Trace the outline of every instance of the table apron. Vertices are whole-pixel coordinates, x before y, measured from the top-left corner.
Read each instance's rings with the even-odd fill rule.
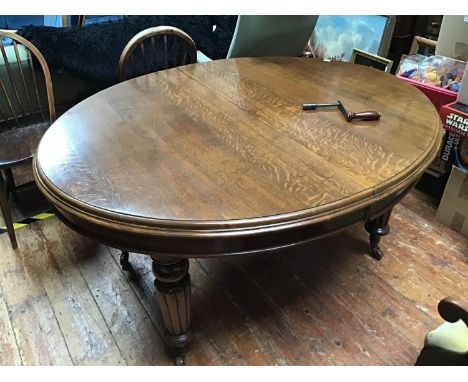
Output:
[[[328,220],[306,224],[297,227],[257,231],[243,231],[237,234],[202,235],[204,234],[186,236],[176,235],[146,234],[112,229],[103,224],[90,222],[55,206],[55,212],[59,219],[69,227],[85,236],[109,246],[126,251],[150,255],[160,254],[169,256],[190,258],[219,256],[263,252],[300,244],[332,234],[355,223],[375,217],[392,208],[412,189],[416,182],[413,183],[401,190],[393,193],[373,204]]]

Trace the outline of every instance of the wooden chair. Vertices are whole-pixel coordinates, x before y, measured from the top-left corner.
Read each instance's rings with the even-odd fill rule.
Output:
[[[120,56],[119,65],[120,80],[122,81],[145,74],[160,70],[188,64],[196,62],[196,47],[194,42],[190,36],[182,30],[175,27],[167,26],[159,26],[146,29],[138,33],[127,43]]]
[[[159,26],[146,29],[135,35],[127,44],[122,51],[119,62],[119,66],[120,80],[122,81],[163,69],[167,69],[196,62],[196,45],[190,36],[179,28],[168,26]],[[131,270],[132,268],[129,262],[129,253],[123,250],[120,256],[120,264],[124,270]]]
[[[78,15],[77,18],[77,26],[81,27],[85,26],[86,18],[86,16],[84,15]]]
[[[0,31],[0,205],[12,246],[16,249],[17,243],[8,200],[10,193],[16,200],[16,192],[11,168],[30,161],[41,137],[56,117],[52,84],[49,70],[44,58],[35,46],[22,37],[11,32],[5,31]],[[11,41],[11,45],[6,45],[3,41]]]
[[[468,306],[464,305],[452,298],[445,298],[439,302],[438,307],[439,314],[446,322],[430,332],[426,335],[423,348],[415,365],[422,366],[468,366]]]

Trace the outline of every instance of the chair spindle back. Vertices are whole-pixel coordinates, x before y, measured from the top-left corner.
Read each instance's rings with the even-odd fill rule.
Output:
[[[143,30],[134,36],[126,45],[121,54],[119,62],[119,72],[121,81],[160,70],[167,69],[196,62],[196,47],[194,42],[190,36],[179,28],[167,26],[160,26]]]
[[[54,98],[50,72],[43,56],[34,45],[22,37],[14,33],[6,31],[0,31],[0,125],[7,128],[20,127],[34,120],[45,122],[47,117],[52,124],[56,117]],[[40,86],[42,76],[45,86]],[[48,107],[48,116],[45,111]]]

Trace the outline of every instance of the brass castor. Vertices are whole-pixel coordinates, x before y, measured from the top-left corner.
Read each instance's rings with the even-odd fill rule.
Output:
[[[175,365],[178,366],[185,366],[186,364],[186,355],[184,354],[177,354],[175,357]]]
[[[382,260],[383,256],[384,258],[384,253],[382,249],[378,246],[374,248],[371,248],[371,255],[374,259],[378,260]]]

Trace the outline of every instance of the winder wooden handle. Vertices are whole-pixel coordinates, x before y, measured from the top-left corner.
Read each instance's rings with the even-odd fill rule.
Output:
[[[368,121],[379,120],[381,116],[380,112],[376,111],[365,111],[361,112],[348,112],[348,121]]]

